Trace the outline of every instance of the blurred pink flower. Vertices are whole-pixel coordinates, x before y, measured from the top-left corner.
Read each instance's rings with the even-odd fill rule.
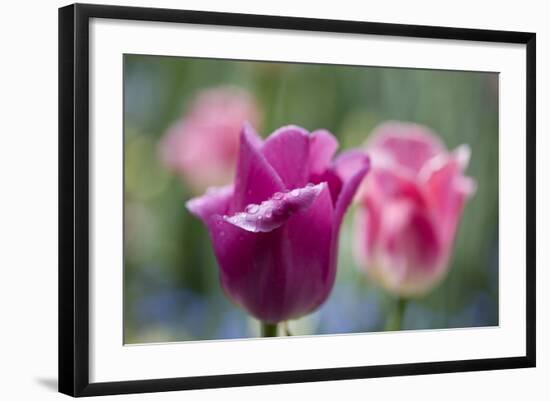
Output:
[[[369,276],[393,293],[403,297],[422,295],[435,286],[446,274],[455,235],[465,202],[475,192],[475,182],[462,174],[469,163],[470,149],[466,144],[449,153],[434,133],[424,126],[409,123],[387,122],[376,128],[368,142],[367,151],[372,161],[372,171],[363,182],[357,198],[360,205],[355,223],[355,254],[360,265],[367,270]]]
[[[171,169],[179,174],[194,193],[199,193],[211,186],[227,184],[233,176],[238,152],[239,133],[243,123],[247,121],[255,125],[260,123],[260,111],[250,94],[238,88],[228,86],[208,89],[200,92],[192,102],[187,113],[168,130],[161,142],[161,156],[165,164]]]
[[[325,301],[333,286],[336,270],[339,231],[343,216],[369,168],[369,158],[362,152],[345,153],[332,160],[339,143],[328,131],[320,130],[310,133],[299,127],[291,126],[282,127],[262,142],[250,125],[245,125],[241,134],[239,160],[235,179],[232,185],[207,191],[204,195],[187,201],[187,209],[203,221],[209,232],[220,269],[221,284],[228,296],[258,319],[267,323],[275,323],[299,317],[312,311]],[[354,164],[354,172],[343,177],[341,168]]]

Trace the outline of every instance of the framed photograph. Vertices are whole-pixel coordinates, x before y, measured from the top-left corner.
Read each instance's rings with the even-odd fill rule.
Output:
[[[535,366],[535,33],[208,12],[77,4],[59,9],[59,391],[74,396],[84,396],[531,367]]]

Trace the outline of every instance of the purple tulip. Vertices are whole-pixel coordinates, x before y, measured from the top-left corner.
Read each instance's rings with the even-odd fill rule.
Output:
[[[278,129],[263,142],[250,125],[245,124],[241,132],[236,177],[232,185],[207,191],[203,196],[192,199],[186,205],[189,211],[202,220],[209,231],[220,270],[221,285],[230,298],[262,322],[272,324],[300,317],[311,312],[325,301],[333,286],[336,270],[338,235],[343,216],[369,167],[369,158],[360,152],[346,153],[331,161],[339,143],[328,131],[320,130],[309,133],[298,126],[288,126]]]

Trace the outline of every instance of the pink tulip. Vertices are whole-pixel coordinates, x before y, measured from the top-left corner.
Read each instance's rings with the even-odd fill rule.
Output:
[[[248,124],[241,131],[239,156],[235,180],[232,185],[207,191],[204,195],[190,200],[187,204],[188,210],[203,221],[209,231],[220,270],[221,285],[231,299],[261,321],[271,324],[299,317],[312,311],[325,301],[333,286],[336,269],[338,235],[343,216],[369,167],[368,157],[363,154],[345,154],[331,161],[338,146],[337,140],[327,131],[321,130],[310,133],[299,127],[289,126],[281,128],[262,141]],[[343,180],[340,170],[353,163],[358,167],[352,175]]]
[[[423,295],[436,285],[446,274],[456,231],[466,200],[475,192],[475,182],[462,174],[469,163],[470,150],[467,145],[462,145],[452,152],[447,151],[436,135],[427,128],[416,124],[390,122],[381,125],[374,131],[366,148],[372,160],[372,171],[362,184],[358,197],[360,206],[356,220],[356,239],[355,254],[360,265],[366,269],[370,277],[392,292],[403,297]]]
[[[238,151],[239,133],[242,125],[246,120],[258,125],[260,118],[260,113],[251,96],[245,91],[232,87],[220,87],[202,91],[195,98],[185,116],[174,124],[167,132],[161,143],[161,156],[165,164],[174,171],[178,172],[195,193],[203,192],[207,187],[214,185],[222,185],[228,183],[233,175]]]

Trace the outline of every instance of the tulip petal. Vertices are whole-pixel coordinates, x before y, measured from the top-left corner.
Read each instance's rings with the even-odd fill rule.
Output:
[[[385,253],[395,260],[390,265],[398,266],[403,263],[405,268],[409,264],[415,267],[426,270],[431,270],[434,266],[434,262],[438,259],[440,247],[437,234],[432,222],[423,211],[415,207],[415,205],[407,201],[395,201],[386,206],[383,212],[381,240],[386,251]]]
[[[186,202],[186,208],[194,215],[200,219],[206,224],[207,224],[212,215],[222,215],[227,212],[231,198],[233,194],[233,186],[231,185],[221,187],[213,187],[208,189],[204,195],[193,198]]]
[[[246,207],[244,212],[239,212],[231,216],[224,216],[226,221],[247,231],[254,232],[269,232],[281,226],[294,214],[308,208],[315,200],[326,186],[325,182],[317,185],[309,185],[303,188],[296,188],[289,192],[282,193],[280,192],[275,193],[271,198],[259,204],[251,204]]]
[[[293,263],[287,265],[288,275],[286,294],[287,309],[290,305],[295,305],[293,312],[294,318],[299,317],[310,312],[319,306],[327,297],[333,286],[336,274],[336,249],[332,248],[338,233],[334,229],[334,222],[333,218],[334,210],[330,192],[327,186],[323,184],[323,189],[309,208],[302,213],[295,214],[285,226],[287,233],[281,248],[283,257],[286,249],[292,249]]]
[[[365,165],[366,161],[370,164],[370,161],[363,150],[352,149],[341,153],[334,161],[332,168],[333,171],[337,173],[341,180],[344,182],[348,181],[351,177]]]
[[[445,148],[438,138],[429,128],[413,123],[407,123],[390,122],[379,125],[374,131],[369,142],[369,150],[374,153],[382,152],[386,155],[380,157],[390,156],[395,163],[410,170],[414,174],[418,173],[424,164],[430,159],[445,150]]]
[[[359,186],[363,180],[370,168],[370,159],[365,153],[361,152],[354,153],[344,157],[340,157],[336,160],[333,169],[347,178],[343,183],[342,188],[336,202],[334,219],[335,223],[334,230],[339,230],[341,222],[346,211],[353,199]],[[355,172],[353,174],[347,165],[353,163]]]
[[[260,320],[272,323],[298,317],[309,312],[325,299],[332,286],[330,280],[335,275],[330,271],[335,269],[330,260],[332,233],[332,204],[327,185],[320,185],[321,192],[317,194],[309,207],[291,215],[286,223],[269,232],[252,232],[235,225],[228,219],[218,215],[213,216],[210,231],[216,256],[221,268],[220,275],[222,286],[231,298]]]
[[[353,253],[360,266],[367,267],[372,261],[373,256],[380,224],[381,214],[381,209],[373,197],[367,196],[361,199],[362,206],[355,212],[354,221],[354,236]]]
[[[421,191],[416,181],[407,175],[401,175],[399,171],[395,171],[384,168],[380,168],[378,169],[374,169],[369,176],[369,178],[372,182],[371,187],[371,192],[375,193],[375,197],[382,203],[387,200],[400,199],[407,199],[414,202],[419,205],[424,205],[424,199]]]
[[[363,154],[363,164],[343,185],[335,205],[333,225],[333,234],[331,248],[331,261],[335,266],[338,252],[339,236],[339,231],[344,215],[352,201],[358,189],[370,168],[370,162],[369,157]],[[328,281],[331,282],[334,280],[335,270],[330,272],[333,276],[329,277]]]
[[[316,130],[310,134],[309,169],[309,175],[319,176],[323,174],[330,166],[332,158],[338,148],[338,142],[334,136],[328,130]]]
[[[230,209],[231,214],[236,212],[243,211],[246,205],[254,203],[259,203],[266,199],[268,199],[276,192],[283,191],[285,187],[281,179],[277,173],[269,163],[259,149],[261,144],[261,140],[249,124],[245,124],[241,132],[240,140],[239,157],[236,174],[234,194],[231,204]]]
[[[447,256],[435,225],[433,221],[424,210],[405,200],[397,200],[386,205],[383,211],[379,241],[380,251],[378,262],[384,269],[382,278],[391,289],[401,288],[402,293],[408,285],[422,276],[425,283],[427,277],[434,276],[434,272],[442,267]]]
[[[462,152],[456,152],[437,168],[432,169],[430,176],[427,179],[425,186],[425,196],[438,217],[440,223],[442,239],[448,244],[453,240],[460,217],[466,200],[470,196],[475,192],[475,183],[471,178],[463,176],[462,173],[464,166],[464,158]]]
[[[451,162],[453,166],[449,166],[452,170],[453,173],[460,174],[464,172],[468,166],[471,155],[471,151],[469,145],[460,145],[451,153],[442,153],[434,157],[427,161],[418,174],[418,180],[421,184],[425,184],[432,176],[436,172],[443,169]]]
[[[399,171],[390,170],[385,168],[378,168],[374,167],[369,173],[367,178],[363,182],[362,186],[358,194],[358,198],[363,210],[359,211],[356,218],[356,231],[362,231],[356,234],[362,248],[360,252],[356,251],[359,260],[365,263],[367,255],[372,255],[374,248],[376,245],[375,241],[380,232],[381,220],[384,208],[389,204],[398,200],[403,200],[420,207],[422,207],[425,203],[422,193],[418,187],[415,180],[406,175],[401,175]]]
[[[384,211],[387,206],[396,202],[403,202],[421,208],[425,207],[426,202],[423,193],[414,178],[402,173],[399,169],[378,168],[374,167],[364,181],[358,197],[362,206],[356,217],[356,238],[357,236],[355,255],[362,266],[372,263],[372,258],[377,245],[376,241],[381,234],[382,219]]]
[[[278,129],[267,138],[262,148],[262,152],[266,159],[281,178],[287,189],[303,187],[308,181],[309,171],[307,164],[309,157],[309,136],[307,131],[300,127],[290,125]]]
[[[329,168],[320,175],[310,175],[309,181],[315,184],[323,182],[326,182],[329,188],[333,205],[335,205],[342,188],[343,183],[341,179],[337,173],[331,168]]]

